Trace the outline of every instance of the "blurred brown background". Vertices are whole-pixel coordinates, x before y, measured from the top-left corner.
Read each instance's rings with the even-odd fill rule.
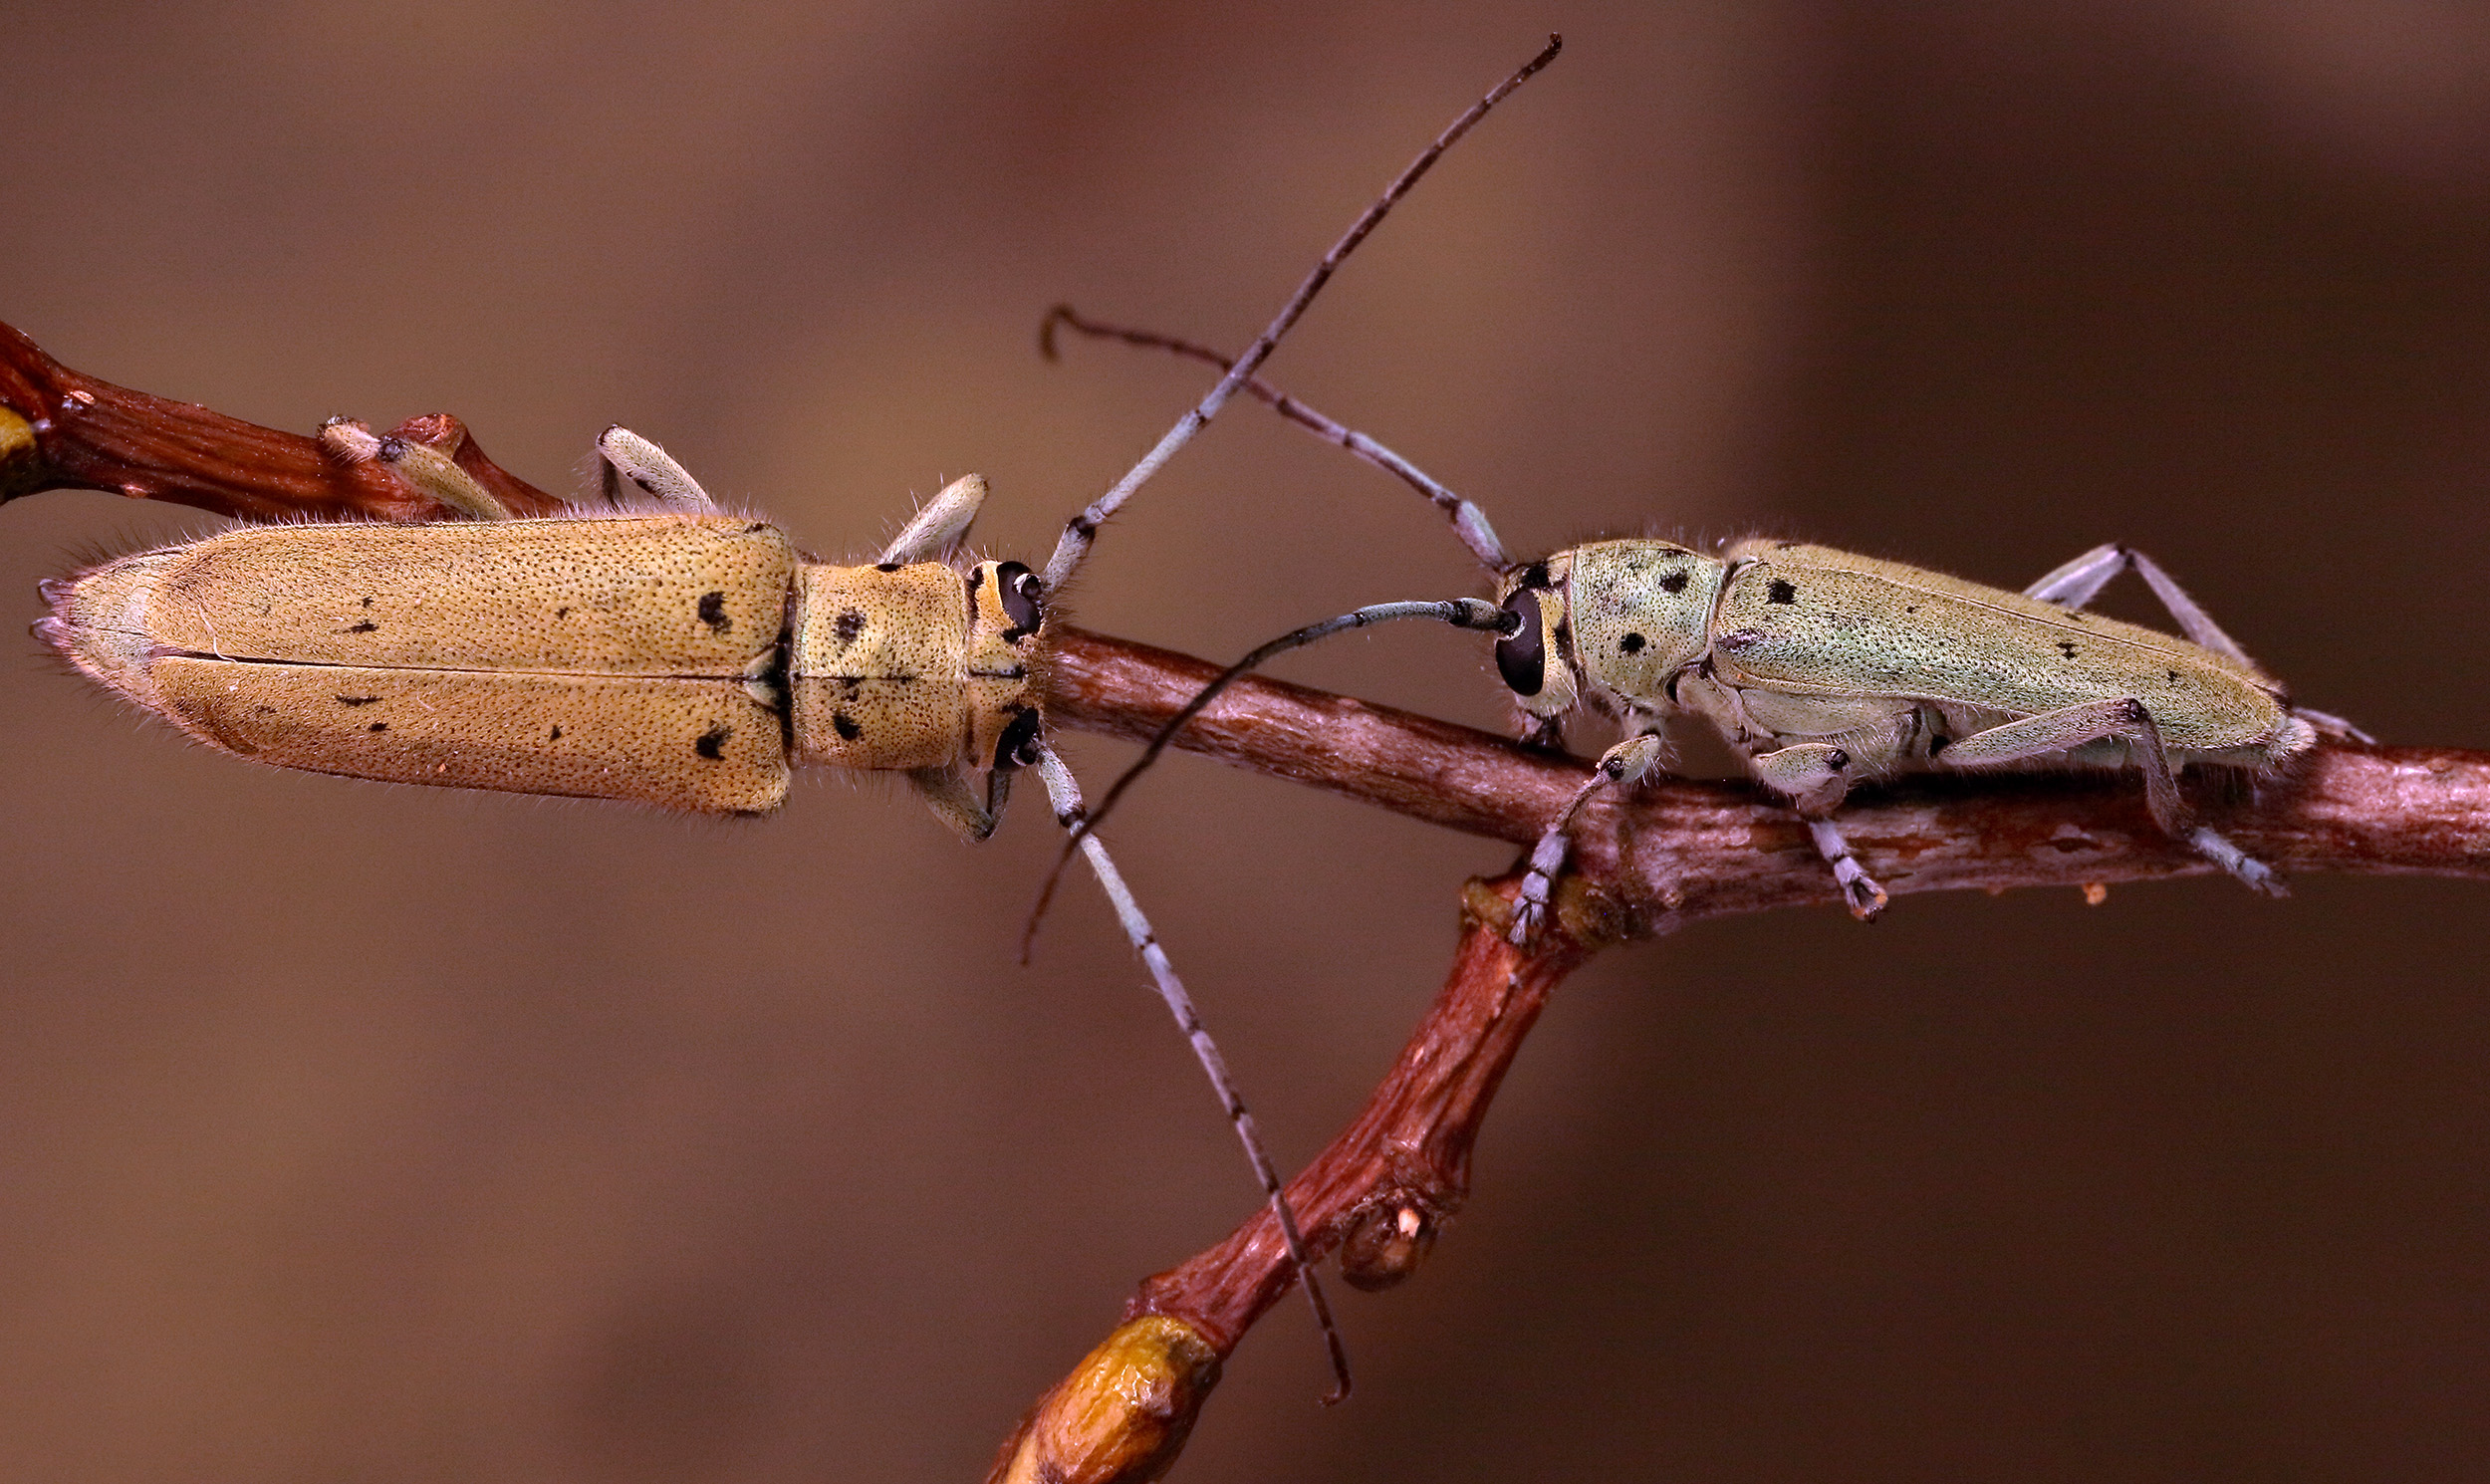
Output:
[[[454,409],[508,468],[562,487],[607,421],[624,421],[832,556],[867,551],[947,474],[988,474],[987,547],[1034,555],[1199,392],[1200,374],[1100,347],[1042,366],[1031,333],[1051,302],[1238,345],[1413,148],[1555,28],[1567,56],[1463,146],[1337,282],[1272,372],[1483,500],[1517,549],[1633,530],[1802,534],[2014,586],[2111,537],[2155,553],[2300,695],[2400,741],[2489,744],[2490,18],[2454,0],[2194,0],[2157,6],[1329,4],[1298,5],[76,5],[11,20],[0,315],[87,371],[285,427]],[[1055,839],[1036,807],[971,851],[886,786],[825,780],[772,823],[731,827],[581,805],[399,790],[244,767],[125,718],[20,639],[0,675],[0,1477],[31,1480],[969,1480],[1023,1405],[1103,1333],[1135,1278],[1211,1242],[1254,1204],[1226,1128],[1091,888],[1076,884],[1029,972],[1012,941]],[[1568,986],[1520,1063],[1480,1152],[1477,1203],[1407,1290],[1343,1300],[1362,1390],[1324,1414],[1319,1349],[1292,1308],[1242,1349],[1179,1479],[2354,1480],[2464,1476],[2490,1448],[2490,1019],[2477,884],[2316,878],[2278,905],[2217,879],[2077,895],[1908,897],[1873,931],[1829,911],[1731,922],[1609,956]],[[1290,1166],[1350,1115],[1438,982],[1460,879],[1510,853],[1190,760],[1162,771],[1115,842]],[[1240,405],[1110,530],[1078,603],[1090,625],[1216,656],[1359,602],[1476,590],[1442,524],[1395,484]],[[1293,661],[1289,675],[1495,726],[1500,695],[1472,639],[1404,628]],[[0,510],[0,592],[24,624],[37,577],[209,523],[98,494],[50,493]],[[1129,750],[1076,735],[1068,750],[1096,782]]]

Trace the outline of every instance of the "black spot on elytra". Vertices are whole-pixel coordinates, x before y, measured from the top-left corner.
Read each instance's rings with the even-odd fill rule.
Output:
[[[2061,640],[2057,645],[2063,657],[2070,659],[2075,658],[2077,652],[2075,644],[2071,641]]]
[[[368,619],[349,626],[347,632],[362,633],[376,631],[377,624]]]
[[[849,609],[841,612],[834,623],[834,631],[841,645],[852,644],[863,632],[867,624],[867,617],[861,610]]]
[[[1918,605],[1906,605],[1905,614],[1914,614],[1918,612]]]
[[[1775,579],[1768,582],[1767,603],[1777,605],[1794,605],[1796,600],[1795,585],[1785,580]]]
[[[1689,584],[1690,576],[1685,569],[1676,569],[1660,576],[1657,584],[1662,591],[1672,594],[1682,593]]]
[[[563,735],[563,730],[559,725],[555,725],[551,729],[549,737],[549,741],[559,741]]]
[[[695,752],[705,760],[721,760],[724,742],[732,735],[732,728],[718,724],[704,733],[695,742]]]
[[[899,571],[901,564],[884,562],[876,565],[874,569],[877,573],[890,574]]]
[[[2170,669],[2165,671],[2168,682],[2175,683],[2179,680],[2179,672],[2174,669]]]
[[[834,729],[843,740],[854,742],[862,735],[862,728],[851,716],[844,712],[835,712],[833,719]]]
[[[1638,632],[1627,632],[1620,641],[1620,650],[1628,655],[1638,652],[1645,646],[1646,638]]]
[[[338,702],[350,707],[357,707],[376,703],[379,698],[375,695],[354,696],[340,694],[335,697]]]
[[[714,591],[705,594],[698,600],[697,613],[701,621],[717,633],[725,633],[732,628],[732,619],[724,612],[724,595],[722,591]]]
[[[275,714],[276,708],[270,705],[260,704],[253,707],[255,714],[266,715]]]
[[[572,610],[567,606],[557,608],[556,615],[557,618],[566,618]]]
[[[368,731],[372,733],[379,733],[387,730],[387,724],[383,722],[374,722],[368,727]]]
[[[368,610],[374,607],[374,600],[368,596],[361,599],[361,607]]]

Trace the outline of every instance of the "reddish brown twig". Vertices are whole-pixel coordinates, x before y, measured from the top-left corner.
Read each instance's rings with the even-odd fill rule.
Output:
[[[198,405],[161,398],[86,375],[61,365],[19,331],[0,324],[0,501],[54,488],[91,488],[179,503],[241,518],[417,521],[456,517],[372,462],[349,466],[327,455],[313,437],[263,427]],[[407,420],[391,434],[453,451],[456,461],[519,515],[543,515],[560,509],[563,502],[499,469],[477,449],[456,417],[436,414]]]
[[[1795,816],[1740,784],[1667,780],[1587,814],[1552,932],[1527,956],[1503,942],[1504,884],[1470,889],[1464,940],[1442,991],[1365,1111],[1289,1187],[1313,1252],[1338,1252],[1351,1280],[1381,1287],[1413,1271],[1441,1223],[1466,1200],[1469,1151],[1502,1076],[1552,988],[1599,945],[1707,917],[1837,900],[1832,880]],[[95,487],[242,516],[423,520],[447,515],[374,467],[339,465],[308,435],[280,432],[81,375],[0,325],[0,500],[55,487]],[[1033,1410],[998,1461],[994,1478],[1097,1481],[1154,1479],[1172,1463],[1227,1352],[1294,1279],[1267,1210],[1207,1252],[1142,1284],[1120,1328]],[[1176,745],[1460,831],[1526,845],[1587,777],[1586,765],[1466,728],[1257,677],[1240,683],[1189,726]],[[1856,799],[1844,819],[1862,863],[1892,891],[2089,884],[2212,870],[2152,826],[2138,791],[2116,780],[2000,775],[1919,780]],[[2490,876],[2490,754],[2446,749],[2328,748],[2220,817],[2225,834],[2284,869]],[[1148,646],[1065,628],[1057,634],[1050,713],[1058,723],[1139,739],[1152,735],[1219,667]],[[452,416],[404,422],[395,434],[444,448],[514,511],[549,514],[563,503],[491,464]]]
[[[1572,939],[1549,933],[1527,954],[1505,941],[1505,912],[1516,878],[1493,886],[1473,882],[1465,902],[1465,930],[1448,977],[1418,1028],[1361,1113],[1289,1186],[1288,1196],[1310,1251],[1340,1251],[1343,1275],[1362,1288],[1384,1289],[1408,1277],[1425,1257],[1439,1228],[1467,1199],[1470,1152],[1498,1086],[1552,991],[1590,952]],[[1295,1278],[1276,1221],[1267,1213],[1238,1227],[1225,1241],[1142,1284],[1117,1331],[1038,1403],[999,1452],[988,1484],[1091,1484],[1156,1479],[1172,1464],[1225,1357],[1258,1317],[1287,1293]]]
[[[1528,845],[1589,776],[1586,763],[1530,750],[1502,737],[1257,676],[1240,682],[1185,729],[1176,745],[1249,770],[1283,777],[1462,832]],[[1844,807],[1845,832],[1868,868],[1893,892],[2078,885],[2211,872],[2218,868],[2153,826],[2138,790],[2115,775],[2019,774],[1920,776],[1861,794]],[[1799,818],[1742,783],[1669,779],[1589,810],[1567,883],[1578,934],[1593,941],[1659,934],[1700,918],[1840,900]],[[2223,831],[2286,870],[2490,876],[2490,753],[2453,749],[2327,746],[2221,815]],[[1063,724],[1141,740],[1151,736],[1220,669],[1204,660],[1070,629],[1058,648],[1053,716]]]

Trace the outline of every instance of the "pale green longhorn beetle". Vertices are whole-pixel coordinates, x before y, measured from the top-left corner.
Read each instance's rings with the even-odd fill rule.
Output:
[[[1458,118],[1368,207],[1309,274],[1246,355],[1117,484],[1069,521],[1042,576],[1015,562],[964,562],[955,556],[987,491],[975,475],[948,484],[868,566],[813,562],[773,524],[724,512],[656,443],[615,426],[597,440],[607,507],[634,488],[646,508],[520,520],[441,449],[332,418],[320,441],[343,462],[373,461],[467,519],[412,525],[346,523],[254,526],[118,559],[41,588],[50,612],[34,631],[86,674],[216,749],[276,765],[387,781],[632,801],[705,814],[767,814],[785,801],[793,764],[902,773],[943,823],[973,842],[992,833],[1016,770],[1035,768],[1223,1104],[1277,1222],[1330,1352],[1340,1400],[1350,1385],[1345,1350],[1276,1172],[1222,1060],[1120,873],[1090,831],[1078,782],[1044,736],[1048,603],[1078,573],[1102,525],[1243,387],[1343,261],[1455,140],[1559,52],[1550,45]]]
[[[1857,783],[1895,773],[1943,768],[2135,768],[2158,826],[2258,891],[2287,894],[2277,872],[2192,816],[2176,780],[2190,763],[2270,775],[2326,735],[2370,740],[2339,717],[2297,706],[2157,564],[2122,544],[2097,546],[2018,593],[1882,560],[1786,540],[1742,539],[1712,554],[1662,540],[1592,541],[1525,565],[1510,558],[1482,511],[1381,445],[1255,379],[1246,388],[1288,417],[1409,482],[1448,515],[1459,537],[1498,582],[1496,605],[1470,600],[1375,605],[1296,631],[1256,650],[1197,695],[1103,798],[1093,828],[1177,731],[1231,680],[1273,655],[1356,626],[1417,617],[1496,633],[1495,660],[1530,740],[1556,746],[1565,716],[1583,707],[1616,717],[1626,731],[1534,846],[1515,908],[1512,939],[1526,942],[1543,916],[1578,814],[1599,792],[1639,781],[1666,757],[1665,721],[1676,713],[1700,716],[1742,754],[1753,777],[1800,813],[1855,916],[1871,920],[1888,898],[1854,857],[1834,815]],[[2081,611],[2116,576],[2133,568],[2187,635],[2180,637]],[[1099,324],[1059,308],[1047,324],[1228,366],[1217,352],[1169,337]]]

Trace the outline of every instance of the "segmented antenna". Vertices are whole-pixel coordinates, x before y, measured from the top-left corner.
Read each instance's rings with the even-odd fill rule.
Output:
[[[1458,117],[1360,216],[1304,280],[1264,332],[1211,389],[1110,490],[1069,521],[1043,575],[1044,592],[1061,593],[1086,559],[1101,525],[1215,416],[1269,355],[1341,265],[1436,160],[1503,99],[1556,58],[1562,39],[1552,35],[1546,48]],[[1344,1400],[1351,1387],[1346,1352],[1293,1212],[1254,1124],[1181,984],[1101,842],[1091,833],[1077,783],[1059,756],[1041,744],[1036,764],[1071,840],[1045,889],[1050,897],[1064,865],[1076,850],[1087,856],[1126,931],[1222,1101],[1272,1208],[1323,1335],[1335,1370],[1336,1388],[1326,1401]]]
[[[1502,100],[1557,57],[1562,38],[1552,34],[1548,46],[1454,121],[1366,210],[1305,279],[1272,322],[1196,406],[1187,412],[1116,486],[1069,521],[1043,575],[1048,592],[1060,592],[1081,566],[1101,525],[1208,422],[1265,361],[1340,266],[1438,158]]]
[[[1020,956],[1026,965],[1063,873],[1082,838],[1099,826],[1140,774],[1152,766],[1177,734],[1231,683],[1274,656],[1346,630],[1407,618],[1435,618],[1456,627],[1489,630],[1507,637],[1518,620],[1475,599],[1438,602],[1417,601],[1377,605],[1298,629],[1251,652],[1207,685],[1153,737],[1139,758],[1116,779],[1097,810],[1066,845],[1045,881],[1024,927]],[[1447,516],[1457,536],[1486,570],[1500,576],[1515,565],[1481,509],[1366,433],[1350,428],[1259,377],[1247,377],[1240,385],[1285,417],[1403,480]],[[1088,336],[1161,351],[1233,370],[1235,363],[1217,351],[1176,337],[1091,320],[1066,304],[1051,309],[1040,329],[1040,351],[1048,361],[1059,359],[1056,332],[1061,325]],[[1466,603],[1490,617],[1475,622],[1461,615]]]
[[[1282,416],[1384,470],[1419,492],[1448,518],[1457,536],[1486,570],[1499,575],[1516,564],[1494,531],[1484,511],[1368,434],[1350,428],[1259,377],[1247,377],[1241,387],[1275,409]],[[1091,320],[1069,305],[1058,305],[1051,310],[1040,328],[1040,355],[1050,362],[1059,360],[1056,331],[1062,325],[1091,338],[1114,340],[1144,349],[1156,349],[1231,371],[1236,362],[1214,349],[1172,336]]]
[[[1071,836],[1049,873],[1024,928],[1020,954],[1024,965],[1029,962],[1037,934],[1074,852],[1084,846],[1138,776],[1152,766],[1181,729],[1216,699],[1230,684],[1273,657],[1340,632],[1401,619],[1430,618],[1464,629],[1508,635],[1520,625],[1519,618],[1486,601],[1468,598],[1439,601],[1407,601],[1373,605],[1300,628],[1255,649],[1205,686],[1155,734],[1140,756],[1114,781],[1098,808],[1079,823],[1067,826]]]
[[[1070,833],[1108,895],[1131,945],[1147,967],[1158,993],[1194,1052],[1222,1104],[1278,1223],[1289,1258],[1300,1277],[1334,1368],[1336,1384],[1325,1403],[1344,1401],[1353,1388],[1346,1350],[1292,1209],[1253,1120],[1223,1061],[1151,927],[1100,840],[1082,832],[1086,814],[1079,786],[1069,767],[1052,749],[1040,744],[1035,766],[1048,792],[1058,822]]]

